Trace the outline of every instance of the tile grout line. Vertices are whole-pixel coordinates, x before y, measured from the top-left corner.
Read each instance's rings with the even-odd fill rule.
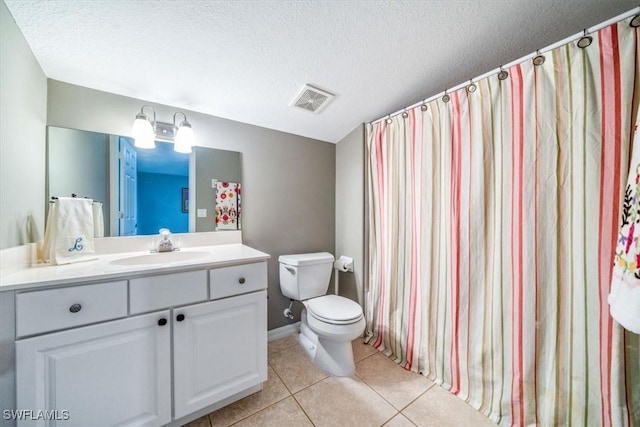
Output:
[[[294,395],[291,396],[293,397],[295,402],[305,415],[309,421],[314,427],[316,426],[314,422],[311,419],[311,418],[305,409],[300,402],[299,402],[294,393]]]
[[[371,357],[378,353],[382,353],[377,350],[375,352],[368,355],[357,361],[354,361],[356,364],[362,361],[366,360],[366,359]]]
[[[285,387],[289,395],[277,400],[266,406],[254,412],[247,415],[228,425],[230,427],[235,425],[245,420],[250,417],[259,413],[267,409],[276,404],[281,402],[287,398],[293,396],[282,379],[268,361],[268,365],[272,370],[276,376]],[[210,427],[214,427],[209,416],[211,414],[207,414],[208,422],[209,420]],[[263,392],[260,390],[258,393]],[[244,398],[249,397],[248,395]]]
[[[290,397],[295,397],[292,395],[288,395],[290,396],[284,397],[284,398],[272,403],[261,409],[236,421],[228,426],[229,427],[235,426],[236,425],[249,418],[274,406],[279,403],[280,403]],[[213,425],[210,426],[213,427]]]
[[[309,415],[300,402],[297,399],[295,395],[327,379],[335,376],[330,374],[325,377],[305,386],[299,390],[293,392],[279,374],[274,366],[273,366],[268,359],[268,364],[281,381],[298,406],[303,412],[311,424],[315,426]],[[354,372],[354,376],[364,383],[366,386],[379,396],[393,408],[396,412],[392,417],[382,423],[381,426],[388,422],[402,412],[396,409],[394,405],[374,390],[367,383]],[[375,348],[375,351],[356,361],[354,361],[356,365],[361,362],[381,352]],[[293,344],[292,346],[273,352],[274,355],[279,354],[284,351],[294,347]],[[251,415],[254,415],[287,398],[284,398]],[[243,420],[240,420],[231,425],[235,425]],[[369,345],[361,341],[361,345]],[[246,417],[242,419],[249,418]]]
[[[400,410],[399,410],[390,402],[383,396],[374,389],[361,377],[357,373],[354,373],[355,378],[356,377],[365,385],[387,403],[396,411],[396,413],[388,419],[384,421],[381,425],[382,426],[388,422],[400,413]]]
[[[278,380],[283,384],[288,395],[281,398],[271,403],[263,408],[245,416],[229,425],[234,426],[253,416],[258,414],[284,401],[289,397],[293,397],[297,406],[305,415],[311,425],[316,426],[310,416],[297,398],[297,394],[329,378],[335,377],[333,375],[329,375],[312,383],[305,386],[299,390],[293,392],[272,364],[270,358],[268,358],[268,365],[271,369]],[[403,412],[405,410],[438,384],[430,380],[431,384],[427,389],[400,409],[398,409],[380,393],[375,390],[363,377],[359,376],[356,369],[354,376],[394,409],[395,413],[380,425],[383,426],[399,415],[403,417],[413,425],[417,425]],[[356,362],[356,368],[358,364],[379,353],[388,358],[384,353],[375,349],[375,351],[363,357]],[[293,344],[283,348],[278,351],[271,352],[273,356],[279,355],[283,352],[293,350],[297,346]],[[207,422],[209,427],[213,427],[214,424],[207,413]],[[411,372],[422,377],[429,379],[420,373]],[[357,345],[368,345],[360,341]]]
[[[415,425],[402,411],[403,411],[426,393],[437,385],[434,382],[430,380],[431,384],[425,391],[421,393],[407,404],[400,409],[396,408],[395,405],[385,398],[382,394],[378,392],[362,377],[357,374],[357,365],[355,375],[375,393],[379,396],[386,402],[394,409],[398,412],[391,419],[400,414],[401,414]],[[372,354],[361,360],[356,363],[356,365],[367,358],[378,353],[372,353]],[[408,371],[413,374],[419,375],[427,379],[429,379],[419,373]],[[385,357],[389,359],[383,352],[377,352],[382,354]],[[388,422],[389,420],[385,421]]]
[[[277,371],[268,358],[267,363],[273,372],[283,385],[289,394],[286,396],[260,409],[237,420],[228,426],[230,427],[236,425],[245,420],[285,400],[289,397],[293,397],[296,404],[305,415],[311,424],[315,426],[310,417],[296,398],[295,395]],[[298,393],[332,376],[333,375],[328,375],[328,376],[304,387],[295,393]],[[294,347],[293,345],[273,352],[273,356]],[[213,427],[213,424],[210,418],[211,413],[206,415],[209,427]]]
[[[327,376],[305,386],[299,390],[293,392],[282,378],[276,371],[275,368],[271,367],[281,380],[283,384],[287,390],[292,396],[299,392],[304,390],[332,376],[332,375],[327,374]]]
[[[432,385],[426,390],[410,402],[399,411],[399,413],[403,415],[406,419],[410,421],[412,424],[416,425],[418,424],[414,423],[412,419],[403,412],[405,410],[428,392],[437,384],[433,383],[432,384]]]
[[[295,394],[291,392],[291,391],[285,382],[282,378],[278,373],[275,368],[271,365],[269,361],[268,362],[269,366],[270,366],[277,377],[278,377],[289,393],[289,397],[293,397],[294,401],[307,418],[311,424],[311,425],[315,427],[315,424],[297,399],[296,400]],[[302,389],[295,393],[297,393],[303,390],[304,390],[304,388]],[[284,400],[283,398],[281,401]]]
[[[325,373],[327,372],[321,371],[326,374],[327,376],[312,383],[305,386],[301,389],[294,392],[292,391],[282,377],[277,373],[276,368],[268,361],[268,363],[276,373],[282,382],[290,393],[292,395],[301,391],[316,384],[332,375]],[[273,353],[274,355],[279,354],[288,349],[293,348],[297,348],[301,349],[299,342],[296,339],[296,343],[290,346]],[[308,356],[303,351],[304,357],[309,360]]]
[[[270,362],[268,362],[269,367],[270,366],[274,373],[285,387],[290,396],[293,396],[293,394],[289,388],[286,383],[278,373],[274,367],[272,366]]]

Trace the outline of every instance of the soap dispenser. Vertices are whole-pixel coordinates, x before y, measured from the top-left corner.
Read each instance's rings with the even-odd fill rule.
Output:
[[[161,239],[158,246],[158,252],[170,252],[174,250],[173,245],[170,239],[169,238],[170,234],[171,234],[169,229],[165,228],[161,228],[159,231],[160,237]]]

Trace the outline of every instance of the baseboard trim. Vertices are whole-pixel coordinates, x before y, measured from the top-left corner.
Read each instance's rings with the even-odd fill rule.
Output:
[[[298,333],[300,328],[300,321],[274,329],[268,331],[268,342],[275,340],[291,335]]]

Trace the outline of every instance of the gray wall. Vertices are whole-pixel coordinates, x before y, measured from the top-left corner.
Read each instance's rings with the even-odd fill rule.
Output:
[[[336,202],[335,206],[336,228],[335,240],[336,256],[344,255],[354,257],[354,273],[340,273],[339,286],[340,294],[363,304],[364,264],[364,160],[365,135],[364,125],[360,125],[336,145],[336,185],[335,190]]]
[[[42,236],[44,227],[45,135],[47,90],[47,82],[46,77],[9,12],[4,2],[0,1],[0,250],[39,240]]]
[[[106,237],[110,235],[109,228],[110,221],[109,186],[109,138],[105,134],[53,127],[49,127],[47,136],[48,140],[47,151],[47,184],[46,192],[47,200],[51,197],[68,197],[75,193],[78,197],[87,197],[102,202]],[[48,207],[44,207],[48,213]]]
[[[280,294],[277,257],[282,254],[324,251],[334,253],[335,221],[335,145],[320,141],[185,110],[194,131],[197,145],[242,152],[243,216],[242,230],[244,243],[270,254],[268,269],[269,284],[268,327],[272,329],[299,320],[299,308],[292,322],[281,315],[289,301]],[[159,121],[170,121],[174,113],[181,109],[81,87],[49,79],[47,121],[49,125],[129,136],[135,115],[144,104],[153,105]]]

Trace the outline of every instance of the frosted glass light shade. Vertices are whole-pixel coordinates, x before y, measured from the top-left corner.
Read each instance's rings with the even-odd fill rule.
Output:
[[[192,153],[192,147],[194,144],[194,136],[192,128],[188,125],[183,125],[179,127],[175,139],[174,147],[174,151],[181,153]]]
[[[139,148],[150,149],[155,148],[155,135],[151,123],[145,118],[138,116],[134,122],[132,130],[132,135],[135,141],[135,147]]]

